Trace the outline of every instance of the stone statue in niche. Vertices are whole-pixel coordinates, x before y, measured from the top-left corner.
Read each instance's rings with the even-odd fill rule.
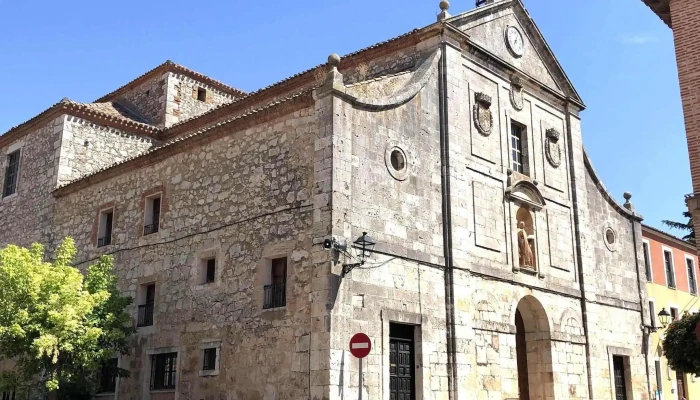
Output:
[[[479,92],[474,94],[476,103],[473,108],[473,115],[474,123],[479,133],[485,136],[489,136],[491,133],[493,125],[493,115],[490,109],[492,101],[490,96],[484,93]]]
[[[518,224],[518,228],[517,232],[519,253],[519,264],[520,268],[525,268],[534,269],[535,267],[534,250],[534,238],[530,238],[525,228],[525,222],[521,220]]]

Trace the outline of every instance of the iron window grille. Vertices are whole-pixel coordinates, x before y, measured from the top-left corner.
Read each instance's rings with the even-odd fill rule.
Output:
[[[8,392],[4,391],[3,390],[1,400],[15,400],[16,396],[16,393],[14,389]]]
[[[6,197],[16,193],[19,169],[20,154],[20,150],[16,150],[8,155],[7,158],[8,162],[5,173],[5,177],[3,191],[3,197]]]
[[[217,348],[208,348],[203,350],[203,371],[211,371],[216,369]]]
[[[104,235],[98,238],[97,247],[101,247],[109,245],[112,243],[112,239],[113,217],[113,212],[108,212],[101,213],[100,218],[101,220],[104,219],[104,232],[99,232]],[[102,221],[100,221],[100,225],[102,225]]]
[[[158,390],[175,389],[176,385],[177,361],[177,353],[164,353],[164,354],[151,355],[151,390]]]
[[[266,285],[264,288],[264,303],[263,308],[265,309],[282,307],[286,306],[286,282],[281,283]]]
[[[157,233],[159,230],[160,211],[161,207],[161,201],[160,197],[153,198],[153,199],[150,205],[152,206],[151,213],[151,223],[144,226],[144,235],[148,235],[150,234]]]
[[[138,316],[137,327],[153,326],[154,302],[149,302],[138,306]]]
[[[99,389],[98,393],[112,393],[116,391],[117,372],[118,366],[118,358],[114,358],[107,361],[101,368],[99,375]]]
[[[159,222],[155,222],[151,224],[149,224],[144,226],[144,235],[149,235],[155,233],[157,233],[159,230]]]

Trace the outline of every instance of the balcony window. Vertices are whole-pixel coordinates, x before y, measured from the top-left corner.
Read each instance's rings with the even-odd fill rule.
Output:
[[[155,233],[159,231],[159,227],[161,210],[161,199],[160,194],[146,199],[144,219],[144,235],[147,235]]]
[[[137,326],[139,327],[152,326],[153,324],[154,307],[155,291],[155,284],[149,284],[145,286],[145,299],[144,303],[138,306],[138,315]]]
[[[270,278],[270,283],[264,287],[264,303],[263,308],[265,309],[282,307],[286,306],[286,287],[287,265],[287,257],[271,259]]]
[[[98,237],[97,243],[97,247],[101,247],[109,245],[112,243],[113,218],[114,214],[113,209],[101,211],[99,218]]]

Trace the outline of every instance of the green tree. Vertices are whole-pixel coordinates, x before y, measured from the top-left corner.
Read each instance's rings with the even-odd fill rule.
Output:
[[[680,319],[671,323],[666,330],[662,345],[663,351],[668,361],[669,366],[674,370],[681,373],[688,373],[696,376],[700,376],[700,343],[696,337],[695,332],[696,327],[700,321],[700,313],[692,314],[685,313]]]
[[[117,289],[115,276],[113,272],[113,259],[109,256],[103,256],[94,264],[89,266],[85,275],[71,265],[76,252],[73,240],[67,237],[58,248],[53,263],[44,261],[44,247],[36,243],[29,249],[11,245],[0,250],[0,359],[13,360],[16,364],[15,368],[0,375],[0,386],[27,387],[39,379],[47,391],[57,391],[60,387],[69,390],[82,387],[94,393],[96,375],[103,363],[116,354],[127,354],[129,338],[134,331],[126,309],[131,303],[131,297],[122,296]],[[126,371],[120,369],[117,373],[121,376],[127,375]]]
[[[673,229],[682,230],[680,231],[688,232],[682,239],[690,243],[695,244],[695,235],[692,214],[687,211],[683,211],[683,217],[689,220],[685,223],[667,220],[663,220],[662,223],[667,226]]]

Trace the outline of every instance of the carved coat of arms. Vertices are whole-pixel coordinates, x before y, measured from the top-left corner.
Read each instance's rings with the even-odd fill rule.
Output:
[[[491,134],[493,126],[493,115],[490,109],[491,103],[491,97],[484,93],[475,93],[475,99],[476,103],[473,108],[473,115],[474,123],[477,129],[482,135],[487,136]]]
[[[546,131],[545,150],[545,154],[547,159],[552,166],[556,168],[561,165],[561,148],[559,142],[560,137],[560,133],[556,129],[552,128],[548,128]]]
[[[523,92],[523,86],[522,79],[515,74],[511,79],[511,83],[510,98],[512,105],[515,109],[519,111],[523,109],[524,105]]]

